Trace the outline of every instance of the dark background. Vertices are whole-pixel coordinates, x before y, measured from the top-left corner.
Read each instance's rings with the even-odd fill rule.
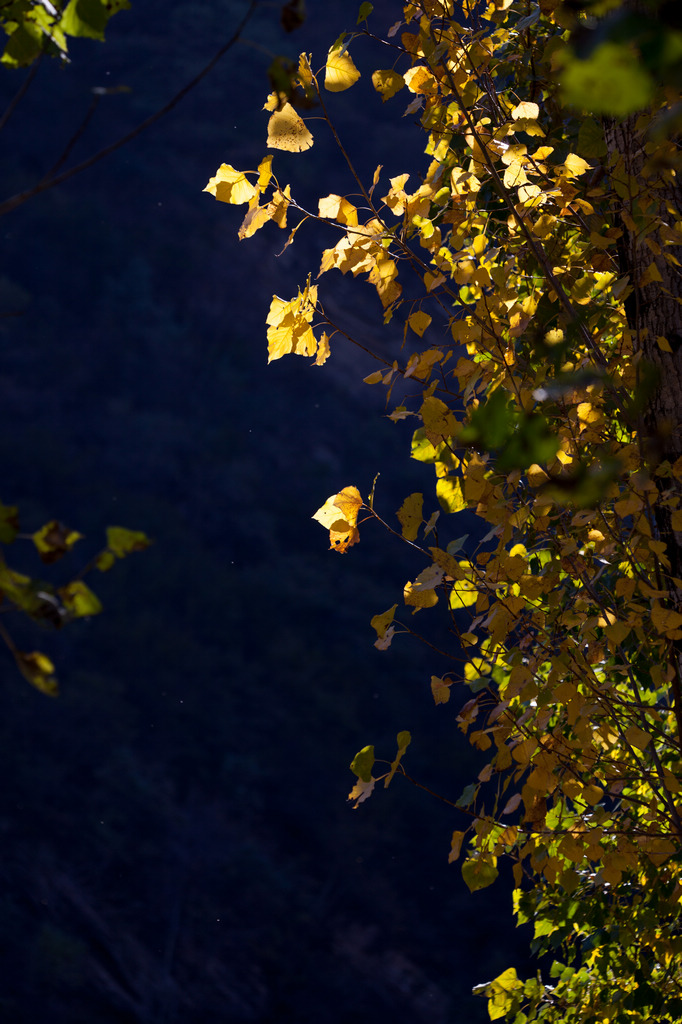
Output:
[[[16,1024],[296,1022],[485,1021],[486,1003],[470,996],[471,986],[525,960],[526,936],[512,930],[509,877],[473,897],[448,859],[450,833],[466,819],[399,778],[354,812],[345,801],[354,780],[346,765],[366,742],[391,758],[399,729],[414,734],[405,764],[416,778],[454,800],[478,768],[454,720],[464,697],[434,708],[428,680],[446,667],[420,644],[401,637],[386,654],[375,651],[369,619],[399,601],[404,581],[424,566],[372,523],[344,559],[327,550],[326,536],[310,516],[330,494],[353,482],[366,496],[378,471],[377,507],[388,520],[410,490],[432,492],[432,469],[407,460],[412,426],[386,420],[381,389],[360,384],[377,365],[339,337],[323,369],[291,357],[266,367],[265,318],[273,292],[288,299],[337,237],[311,223],[278,259],[287,234],[270,225],[243,244],[235,236],[243,213],[201,192],[222,161],[253,170],[265,154],[267,69],[274,53],[312,52],[318,67],[339,31],[355,27],[355,5],[309,0],[307,23],[290,37],[279,28],[279,6],[262,6],[237,47],[168,117],[97,166],[4,217],[0,304],[0,320],[0,500],[19,505],[26,533],[55,517],[87,535],[50,578],[64,581],[101,546],[107,524],[143,530],[155,539],[154,547],[89,580],[105,605],[104,615],[49,634],[6,620],[20,646],[47,651],[58,665],[62,695],[51,701],[21,680],[8,653],[2,657],[0,791],[0,1017]],[[231,0],[147,1],[112,19],[106,44],[75,42],[69,67],[46,61],[3,135],[0,182],[4,196],[28,187],[50,168],[87,111],[92,86],[129,86],[131,91],[106,97],[73,155],[73,163],[125,132],[169,100],[232,33],[246,6]],[[330,111],[365,178],[381,162],[387,177],[421,167],[423,140],[397,99],[383,108],[368,79],[372,67],[391,65],[381,50],[359,40],[352,53],[365,76],[353,90],[329,98]],[[275,153],[274,172],[308,208],[323,194],[355,190],[325,125],[311,120],[316,146],[301,156]],[[342,325],[392,359],[400,352],[402,325],[383,327],[375,290],[332,273],[320,281],[321,298]],[[47,576],[28,543],[8,550],[10,565]],[[373,15],[379,32],[400,17],[400,5],[385,1]],[[26,73],[1,71],[2,109]],[[465,515],[447,528],[445,540],[473,530]],[[417,626],[437,630],[440,619],[420,614]]]

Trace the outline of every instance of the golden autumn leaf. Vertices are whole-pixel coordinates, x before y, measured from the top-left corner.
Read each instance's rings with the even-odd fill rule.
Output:
[[[239,205],[250,202],[258,194],[256,187],[249,182],[244,173],[237,170],[230,165],[223,163],[215,174],[209,181],[203,191],[211,193],[219,201]]]
[[[317,343],[310,325],[314,315],[317,298],[317,287],[308,283],[304,291],[295,298],[287,302],[277,296],[273,297],[266,322],[268,326],[267,336],[268,340],[268,363],[287,354],[314,356],[317,350]]]
[[[357,226],[358,222],[357,208],[345,198],[332,194],[319,199],[318,212],[320,217],[334,220],[341,224],[352,226]]]
[[[419,493],[413,493],[406,498],[397,513],[397,516],[401,524],[403,537],[410,541],[415,541],[420,527],[423,521],[423,494]]]
[[[312,518],[329,530],[330,538],[330,548],[343,554],[351,546],[359,542],[360,538],[357,523],[358,514],[364,503],[357,486],[349,486],[344,488],[339,492],[329,497],[323,506],[319,508]]]
[[[323,333],[318,345],[316,358],[313,365],[322,366],[330,356],[330,351],[329,338],[327,334]]]
[[[431,565],[421,572],[414,582],[409,581],[405,584],[403,597],[406,605],[413,607],[415,612],[420,609],[432,607],[438,603],[438,596],[436,589],[443,581],[443,571],[438,565]]]
[[[527,119],[536,120],[539,115],[539,107],[536,103],[528,101],[522,102],[512,109],[511,114],[512,118],[516,121],[520,119]]]
[[[304,121],[289,102],[285,102],[281,108],[273,112],[268,122],[267,147],[295,153],[306,151],[313,146],[314,140]]]
[[[451,437],[456,431],[458,424],[454,415],[443,401],[430,395],[423,402],[420,410],[426,435],[431,444],[435,446],[441,442]]]
[[[335,92],[345,91],[353,85],[361,76],[352,59],[342,44],[335,44],[329,51],[326,64],[325,75],[325,87],[328,91]]]
[[[421,310],[418,310],[410,315],[407,322],[412,330],[421,338],[433,319],[431,316]]]
[[[377,70],[372,73],[372,82],[376,91],[380,93],[384,102],[396,95],[398,91],[404,87],[405,83],[404,77],[397,72],[390,70]]]
[[[271,219],[267,207],[262,207],[258,205],[257,197],[254,197],[245,216],[238,233],[239,241],[250,237],[266,223]]]

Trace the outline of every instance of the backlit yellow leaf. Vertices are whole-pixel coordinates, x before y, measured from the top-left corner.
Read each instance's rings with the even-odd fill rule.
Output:
[[[297,297],[287,302],[277,296],[273,297],[266,322],[268,326],[267,336],[268,340],[268,362],[291,353],[309,356],[316,355],[317,343],[310,325],[314,315],[317,298],[317,287],[308,284],[303,292],[299,292]]]
[[[304,121],[289,102],[285,102],[282,107],[271,115],[268,124],[267,147],[297,153],[305,151],[312,147],[314,140]]]
[[[431,565],[421,572],[414,582],[408,581],[404,588],[404,598],[405,604],[416,609],[432,607],[438,602],[438,596],[435,589],[443,580],[443,571],[437,565]]]
[[[323,333],[317,348],[317,353],[314,365],[320,366],[324,364],[329,357],[330,353],[329,339],[326,333]]]
[[[579,176],[591,169],[590,164],[574,153],[569,153],[563,165],[566,177],[572,177]]]
[[[352,59],[341,45],[332,47],[328,54],[325,73],[325,87],[328,91],[337,92],[344,91],[351,87],[361,76]]]
[[[424,425],[425,432],[428,439],[434,446],[442,441],[450,438],[455,432],[458,425],[454,415],[443,401],[433,396],[426,398],[422,404],[420,411]]]
[[[538,118],[539,114],[539,107],[535,102],[524,101],[517,105],[511,112],[511,116],[515,121],[524,118],[528,118],[534,120]]]
[[[464,510],[467,506],[462,489],[462,483],[459,477],[449,475],[444,477],[439,477],[436,483],[436,493],[439,501],[444,510],[449,513],[455,513]]]
[[[402,527],[402,535],[408,540],[415,541],[420,527],[423,521],[422,508],[423,510],[423,495],[420,493],[413,493],[405,499],[397,513],[397,515]]]
[[[312,517],[330,531],[330,548],[341,553],[360,541],[357,525],[358,512],[364,503],[358,489],[354,485],[343,488],[340,492],[329,497],[325,503]]]
[[[383,103],[392,97],[405,86],[405,82],[402,75],[392,70],[375,70],[372,75],[372,80],[374,87],[381,95]]]
[[[346,199],[334,194],[319,199],[318,212],[320,217],[327,218],[334,220],[341,224],[353,226],[357,226],[358,222],[357,208]]]
[[[257,196],[257,190],[247,179],[243,173],[226,164],[222,164],[216,173],[210,180],[203,191],[211,193],[219,201],[238,205],[247,203]]]

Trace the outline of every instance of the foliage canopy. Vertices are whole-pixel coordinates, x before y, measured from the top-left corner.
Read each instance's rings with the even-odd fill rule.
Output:
[[[379,522],[423,556],[424,567],[391,608],[372,619],[380,650],[414,629],[414,615],[440,616],[437,666],[424,686],[438,706],[456,701],[459,728],[488,760],[453,806],[459,815],[449,854],[472,892],[494,882],[501,856],[512,860],[517,920],[534,922],[533,951],[554,956],[549,978],[519,979],[513,967],[481,987],[492,1019],[586,1022],[677,1020],[682,1016],[681,699],[682,603],[682,318],[679,126],[681,31],[626,5],[601,3],[582,15],[554,0],[520,5],[498,0],[458,12],[451,0],[414,0],[382,39],[390,65],[372,73],[379,119],[387,109],[419,119],[427,158],[419,181],[397,168],[377,167],[372,180],[362,180],[333,124],[327,93],[350,89],[361,75],[352,57],[370,37],[371,4],[362,4],[356,30],[333,43],[322,70],[304,52],[288,84],[270,95],[268,147],[300,153],[313,147],[313,134],[298,112],[316,103],[349,170],[351,195],[321,195],[316,213],[304,210],[274,174],[271,154],[251,173],[223,165],[206,187],[218,200],[249,206],[238,235],[247,239],[270,220],[293,236],[309,218],[324,221],[337,237],[323,252],[316,281],[335,270],[366,279],[376,290],[386,330],[403,339],[401,350],[364,381],[386,389],[390,418],[415,423],[410,456],[434,467],[433,492],[408,495],[393,520],[353,486],[333,494],[316,514],[339,553],[358,542],[363,522]],[[323,364],[349,331],[326,314],[321,285],[309,279],[291,301],[274,296],[267,319],[269,361],[293,352]],[[355,807],[370,796],[378,779],[401,774],[410,733],[399,734],[397,757],[384,772],[369,745],[353,759]],[[482,521],[476,543],[460,535],[458,515],[468,511]],[[578,52],[581,28],[597,33],[588,54]]]

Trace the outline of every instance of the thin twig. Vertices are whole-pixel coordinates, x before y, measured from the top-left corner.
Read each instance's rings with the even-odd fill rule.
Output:
[[[250,0],[248,10],[234,33],[202,70],[188,83],[162,108],[144,120],[133,130],[97,152],[87,159],[56,176],[43,179],[34,186],[9,198],[0,204],[0,216],[8,213],[36,195],[58,185],[89,168],[130,141],[172,110],[214,67],[239,39],[243,30],[258,6],[259,0]]]
[[[8,105],[4,113],[0,119],[0,132],[4,128],[33,81],[36,75],[39,65],[40,55],[35,61],[23,81],[17,92]]]

